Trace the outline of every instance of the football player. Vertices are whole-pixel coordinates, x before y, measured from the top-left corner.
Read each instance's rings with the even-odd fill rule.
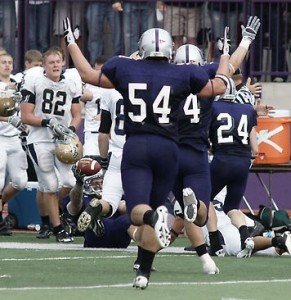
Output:
[[[112,216],[116,211],[120,201],[124,193],[121,180],[121,161],[124,143],[125,143],[124,126],[124,112],[122,95],[114,89],[108,89],[107,97],[102,99],[101,104],[101,119],[99,133],[99,149],[101,158],[100,162],[105,173],[103,185],[102,199],[90,202],[86,210],[81,215],[78,221],[78,227],[79,231],[84,232],[94,220],[97,215],[108,216]],[[107,159],[110,152],[109,165]]]
[[[183,210],[186,218],[185,227],[186,231],[197,230],[195,235],[188,234],[189,237],[195,237],[192,243],[199,247],[200,254],[207,252],[202,233],[193,225],[193,220],[197,226],[204,226],[208,217],[207,209],[209,205],[211,187],[209,166],[208,161],[208,134],[211,117],[211,109],[214,97],[206,99],[192,94],[187,97],[180,107],[178,119],[180,159],[179,174],[173,191]],[[174,61],[177,64],[194,64],[202,66],[207,72],[210,78],[214,77],[218,67],[218,63],[206,63],[199,48],[193,45],[188,44],[182,46],[177,49]],[[230,57],[230,74],[232,74],[241,64],[247,53],[248,47],[255,37],[260,25],[260,20],[256,17],[250,17],[247,27],[243,30],[242,34],[243,38],[239,46]],[[220,246],[210,253],[213,255],[223,255],[223,250]],[[184,198],[182,194],[183,188],[188,187],[191,189],[186,188]],[[248,34],[252,32],[252,37]],[[228,38],[226,35],[224,39]]]
[[[11,235],[11,232],[3,220],[2,213],[2,206],[20,191],[25,188],[27,181],[27,161],[25,152],[22,148],[19,136],[21,132],[26,130],[26,129],[21,122],[16,110],[14,97],[16,90],[16,81],[10,77],[13,69],[13,59],[11,55],[7,53],[0,54],[0,111],[3,112],[3,116],[0,116],[0,184],[0,235]],[[8,101],[10,105],[6,106]]]
[[[141,264],[134,281],[133,286],[137,288],[145,289],[148,285],[152,265],[156,252],[170,243],[170,235],[167,223],[168,212],[164,204],[172,188],[176,177],[178,166],[178,154],[176,117],[179,101],[183,100],[186,95],[199,93],[203,96],[210,96],[225,93],[225,83],[219,76],[210,81],[206,72],[197,66],[177,66],[169,63],[172,58],[173,47],[172,38],[168,32],[159,28],[152,28],[143,33],[139,42],[139,50],[142,60],[135,60],[124,57],[115,57],[104,64],[101,71],[97,71],[92,68],[76,44],[71,28],[69,20],[64,20],[65,37],[70,55],[84,82],[108,88],[116,88],[121,94],[124,100],[126,142],[124,146],[121,168],[122,180],[126,198],[127,208],[133,224],[140,227],[141,237],[139,245],[142,249]],[[228,75],[229,54],[225,52],[221,57],[218,73],[224,78]]]
[[[252,106],[234,102],[236,90],[232,79],[229,79],[228,88],[226,93],[218,98],[213,104],[212,109],[212,119],[210,127],[209,136],[212,145],[213,159],[210,165],[211,181],[212,185],[211,200],[226,186],[227,188],[227,194],[225,199],[224,208],[225,213],[231,218],[232,222],[239,230],[241,238],[241,248],[245,249],[245,241],[250,236],[243,215],[239,209],[240,202],[245,190],[250,166],[251,166],[251,159],[252,155],[257,155],[258,149],[255,127],[257,125],[256,112]]]
[[[77,81],[62,74],[63,56],[57,48],[53,47],[43,54],[43,66],[44,72],[35,74],[33,72],[26,74],[21,90],[23,101],[21,104],[21,117],[24,124],[30,125],[30,131],[27,139],[29,152],[33,162],[38,179],[39,189],[42,195],[49,217],[53,227],[53,232],[58,242],[72,242],[73,238],[64,229],[60,221],[58,200],[57,193],[60,185],[68,191],[74,186],[75,181],[70,164],[65,164],[58,159],[55,152],[55,145],[54,140],[59,137],[65,135],[61,128],[66,128],[66,132],[73,132],[79,127],[81,120],[81,107],[79,102],[82,92],[82,85],[81,80]],[[68,151],[65,155],[71,160],[73,153]],[[59,172],[59,178],[57,175],[56,170]]]

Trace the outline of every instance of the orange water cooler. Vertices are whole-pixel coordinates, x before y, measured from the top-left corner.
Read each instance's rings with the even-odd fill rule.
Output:
[[[259,153],[254,162],[254,164],[282,164],[289,163],[290,159],[290,130],[291,116],[289,110],[275,110],[274,114],[272,114],[272,117],[259,117],[257,121],[258,123],[256,128],[257,136],[258,143]]]

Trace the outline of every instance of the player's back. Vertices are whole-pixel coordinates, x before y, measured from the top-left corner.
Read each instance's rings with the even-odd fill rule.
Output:
[[[179,102],[183,101],[191,93],[196,94],[203,88],[208,81],[208,77],[207,73],[197,66],[181,65],[172,65],[165,61],[161,61],[152,59],[146,59],[137,61],[121,57],[115,57],[106,63],[103,67],[103,73],[112,81],[116,88],[122,95],[124,99],[125,113],[125,132],[127,135],[149,133],[165,136],[165,137],[177,139],[177,129],[176,125]],[[160,75],[157,80],[157,74]]]
[[[123,99],[120,93],[114,89],[108,89],[108,93],[106,98],[102,98],[101,105],[101,109],[110,112],[112,122],[110,136],[110,147],[109,151],[122,151],[125,142],[124,123],[124,108]]]
[[[251,153],[249,141],[249,135],[253,127],[257,125],[256,117],[256,113],[254,109],[251,105],[240,104],[228,101],[220,101],[222,100],[213,102],[212,111],[212,121],[210,129],[210,139],[212,143],[213,154],[220,153],[242,156],[251,156]]]

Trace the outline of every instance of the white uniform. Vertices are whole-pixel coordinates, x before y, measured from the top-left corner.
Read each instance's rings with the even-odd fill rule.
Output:
[[[85,102],[84,111],[84,137],[83,156],[100,155],[99,151],[98,140],[98,134],[100,123],[100,111],[101,113],[100,105],[101,99],[105,99],[110,96],[110,90],[98,87],[88,84],[84,87],[91,92],[93,96],[92,100]]]
[[[46,77],[39,69],[33,68],[25,75],[21,90],[26,90],[28,94],[25,100],[35,105],[34,110],[34,114],[42,119],[54,118],[60,123],[69,126],[72,118],[71,111],[72,103],[78,103],[82,92],[82,83],[80,78],[73,79],[74,76],[63,74],[60,82],[55,82]],[[55,168],[58,170],[60,178],[60,185],[67,187],[73,187],[75,183],[75,179],[71,170],[71,166],[63,163],[58,160],[55,155],[55,146],[53,140],[53,135],[51,129],[46,127],[39,127],[31,126],[27,139],[30,155],[34,163],[36,173],[38,178],[40,190],[43,192],[57,192],[59,184]]]
[[[0,194],[3,189],[5,185],[5,180],[10,180],[13,187],[18,190],[21,190],[25,188],[27,181],[27,167],[28,169],[26,154],[22,148],[21,143],[19,136],[20,131],[10,124],[6,122],[0,122],[0,180]]]
[[[123,148],[125,142],[124,127],[124,111],[123,100],[121,94],[115,90],[111,88],[110,93],[111,96],[101,101],[101,110],[105,110],[110,112],[112,122],[110,134],[110,139],[109,152],[111,152],[111,155],[109,163],[108,168],[105,174],[103,184],[102,199],[106,200],[112,207],[112,216],[116,211],[120,201],[123,195],[123,191],[121,177],[121,163]]]
[[[217,217],[218,223],[218,229],[221,233],[224,239],[225,245],[223,245],[226,255],[236,256],[241,250],[241,246],[240,235],[238,230],[235,226],[231,224],[230,218],[224,213],[223,208],[224,201],[226,193],[226,188],[224,188],[215,198],[213,202],[215,209]],[[267,255],[276,256],[278,255],[274,247],[270,247],[270,248],[260,251],[255,252],[255,255]],[[254,226],[254,221],[246,216],[245,215],[247,226],[251,227]],[[204,230],[207,240],[208,238],[208,233],[205,227]]]

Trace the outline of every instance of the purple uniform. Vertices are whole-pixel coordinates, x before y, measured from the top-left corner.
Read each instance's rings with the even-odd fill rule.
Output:
[[[225,185],[227,188],[227,194],[225,200],[224,209],[225,213],[233,209],[238,209],[242,197],[245,191],[251,160],[251,152],[249,139],[249,135],[253,127],[257,125],[256,113],[253,107],[249,105],[240,104],[224,101],[217,101],[213,103],[212,117],[212,121],[210,129],[210,139],[212,143],[212,147],[214,156],[210,167],[211,173],[212,189],[211,200],[222,190]]]
[[[209,128],[211,121],[211,113],[214,97],[204,98],[191,94],[180,104],[180,108],[178,116],[179,146],[180,154],[179,169],[177,178],[173,192],[174,193],[182,208],[184,208],[182,190],[186,187],[190,187],[194,192],[198,199],[202,200],[206,204],[207,208],[210,198],[211,186],[209,165],[208,160],[208,150],[209,144],[208,140]],[[203,66],[210,78],[214,78],[218,67],[217,63],[211,63]]]
[[[177,173],[179,152],[176,142],[178,141],[177,118],[179,103],[185,99],[190,93],[196,94],[205,86],[209,79],[208,74],[198,66],[180,65],[173,65],[166,62],[148,59],[142,60],[134,60],[123,57],[116,57],[104,64],[102,71],[111,81],[124,98],[125,118],[125,133],[127,138],[124,148],[121,168],[122,172],[122,179],[129,213],[138,204],[149,204],[154,209],[164,203],[173,185]],[[152,74],[160,74],[159,80]]]
[[[101,248],[127,248],[131,242],[131,238],[127,231],[131,224],[128,214],[122,215],[117,213],[110,218],[102,218],[105,230],[104,236],[97,237],[94,233],[92,229],[86,230],[84,234],[84,247]],[[83,195],[83,205],[80,212],[75,216],[71,219],[77,223],[77,220],[80,215],[88,205],[92,197],[87,195]],[[67,209],[67,205],[71,199],[69,197],[65,197],[62,203],[62,209],[65,214],[70,215]]]

